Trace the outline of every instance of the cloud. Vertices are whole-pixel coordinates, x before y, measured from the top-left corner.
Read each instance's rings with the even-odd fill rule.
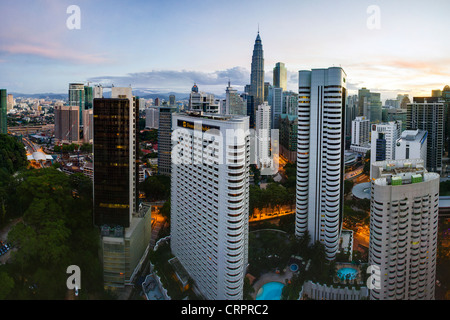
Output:
[[[223,93],[229,81],[233,87],[242,87],[249,83],[250,79],[250,74],[248,70],[242,67],[234,67],[225,70],[221,70],[210,72],[206,72],[183,70],[179,71],[169,70],[154,70],[147,72],[130,73],[123,76],[103,76],[88,78],[89,82],[105,85],[126,86],[130,85],[134,88],[148,88],[168,91],[177,90],[189,90],[195,82],[201,91],[207,91]]]
[[[18,55],[29,55],[41,57],[56,60],[66,61],[78,63],[95,64],[110,62],[110,60],[100,54],[86,54],[74,51],[70,49],[66,48],[53,44],[28,44],[22,43],[20,44],[8,44],[0,46],[0,52],[5,54]]]

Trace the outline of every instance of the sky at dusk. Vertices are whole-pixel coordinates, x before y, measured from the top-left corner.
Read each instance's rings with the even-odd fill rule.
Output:
[[[264,52],[266,81],[272,82],[272,70],[277,62],[284,62],[288,70],[288,89],[296,91],[298,70],[341,66],[347,74],[350,95],[363,86],[381,94],[383,99],[396,97],[398,93],[407,93],[411,96],[430,95],[432,89],[441,89],[450,82],[450,44],[448,40],[450,0],[415,1],[411,0],[364,0],[272,1],[256,0],[226,1],[200,0],[184,1],[164,0],[160,1],[78,0],[2,0],[2,17],[0,21],[0,87],[17,93],[67,93],[70,82],[125,86],[157,92],[189,92],[195,81],[202,91],[224,94],[229,79],[232,86],[241,91],[250,80],[250,69],[253,46],[259,26]],[[66,21],[72,15],[66,12],[70,4],[80,7],[80,29],[68,29]],[[379,28],[371,29],[367,24],[377,17]],[[379,9],[379,15],[372,11],[367,10],[374,5]]]

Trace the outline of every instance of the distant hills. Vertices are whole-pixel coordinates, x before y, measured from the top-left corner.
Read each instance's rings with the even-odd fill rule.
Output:
[[[189,93],[163,92],[165,93],[155,92],[149,89],[137,89],[133,91],[133,95],[140,98],[149,99],[153,99],[159,98],[168,101],[171,94],[175,95],[177,101],[180,100],[189,100]],[[54,100],[68,100],[68,93],[42,93],[28,94],[12,92],[10,93],[16,98],[22,97],[23,98],[41,99]],[[106,88],[104,90],[104,97],[108,99],[111,95],[110,89]],[[226,95],[215,95],[216,98],[224,98]]]
[[[168,101],[170,95],[174,94],[177,100],[189,100],[189,93],[177,93],[173,92],[165,93],[161,93],[153,92],[151,93],[145,90],[133,90],[133,95],[134,95],[140,98],[148,99],[152,99],[159,98]],[[57,100],[68,100],[68,94],[60,93],[42,93],[28,94],[13,92],[7,92],[11,94],[16,98],[20,98],[18,97],[25,98],[38,99]],[[111,96],[111,92],[105,87],[104,96],[105,98],[109,98]]]

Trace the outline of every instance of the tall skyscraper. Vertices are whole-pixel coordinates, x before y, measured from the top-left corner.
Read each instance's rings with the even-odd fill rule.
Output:
[[[264,102],[264,65],[263,48],[261,39],[258,31],[254,46],[252,58],[251,69],[250,90],[249,95],[253,96],[253,101],[252,114],[253,116],[250,120],[254,122],[249,125],[254,126],[256,108]]]
[[[160,107],[150,107],[145,109],[146,111],[146,123],[145,127],[151,129],[158,129],[159,127],[159,111]]]
[[[407,129],[419,129],[428,131],[427,142],[427,157],[426,164],[428,172],[441,172],[442,168],[442,162],[444,142],[444,101],[438,97],[413,97],[413,103],[407,104]]]
[[[7,134],[7,90],[5,89],[0,89],[0,134]]]
[[[79,143],[80,139],[79,122],[79,106],[65,106],[59,105],[55,107],[54,111],[55,119],[55,138],[58,143],[64,144]]]
[[[82,126],[83,122],[82,112],[84,108],[85,104],[85,85],[82,83],[70,83],[69,86],[68,98],[69,100],[68,102],[69,106],[78,106],[79,108],[79,125]]]
[[[172,144],[171,140],[172,130],[172,114],[177,111],[175,107],[162,106],[157,109],[159,109],[158,122],[159,120],[158,129],[158,174],[165,175],[171,175],[171,156]]]
[[[175,113],[173,117],[171,195],[171,246],[172,252],[194,281],[195,285],[207,300],[243,300],[243,289],[248,257],[249,178],[250,152],[249,121],[247,116],[225,115],[203,115],[199,113]]]
[[[372,182],[370,224],[369,265],[374,266],[379,270],[375,272],[372,283],[374,287],[370,292],[370,298],[376,300],[433,300],[435,295],[437,242],[439,201],[439,173],[428,173],[424,167],[423,160],[417,159],[388,161],[375,162],[372,169],[374,177]]]
[[[347,101],[345,116],[346,114],[345,127],[346,145],[346,149],[350,148],[351,143],[352,127],[352,122],[358,115],[358,95],[352,95],[347,98],[346,103]]]
[[[347,96],[346,87],[346,75],[343,69],[339,67],[332,67],[327,69],[314,69],[310,71],[299,71],[299,85],[297,167],[297,192],[295,233],[297,237],[303,236],[307,230],[313,242],[319,241],[325,246],[326,256],[329,260],[334,259],[338,250],[341,228],[343,202],[344,146],[345,109]]]
[[[280,62],[277,62],[273,70],[273,86],[278,88],[282,88],[284,92],[285,91],[287,90],[287,70],[284,63]]]
[[[271,106],[265,102],[257,108],[256,113],[256,120],[255,124],[256,138],[257,162],[258,168],[269,168],[272,166],[270,153],[271,141],[270,139],[271,135]]]
[[[138,148],[136,129],[138,125],[137,107],[138,100],[132,96],[132,88],[112,87],[111,98],[104,98],[94,99],[94,142],[93,146],[94,158],[94,224],[98,226],[106,225],[112,227],[118,227],[129,228],[133,212],[138,212],[138,192],[137,188],[138,174],[136,159]]]
[[[291,91],[283,91],[283,102],[281,114],[285,114],[297,116],[298,106],[298,94]]]
[[[297,145],[298,119],[297,115],[287,114],[282,114],[280,118],[280,127],[279,131],[280,147],[280,153],[289,161],[293,163],[297,160]]]
[[[271,127],[274,129],[279,129],[279,121],[282,113],[283,105],[283,89],[281,88],[270,86],[269,89],[268,99],[268,103],[271,107]]]

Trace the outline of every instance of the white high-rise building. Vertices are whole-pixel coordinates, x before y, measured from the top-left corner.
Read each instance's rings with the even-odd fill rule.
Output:
[[[372,169],[372,165],[375,161],[394,160],[395,158],[395,148],[397,140],[400,138],[401,132],[401,121],[393,121],[388,123],[376,124],[372,124],[371,137],[371,153],[370,157],[371,167]],[[370,176],[372,179],[372,172]]]
[[[370,148],[370,141],[371,137],[370,126],[370,120],[362,115],[361,117],[357,117],[352,121],[351,140],[351,145],[350,149],[357,152],[365,154]]]
[[[435,293],[437,245],[439,198],[439,173],[428,173],[424,167],[424,161],[420,159],[409,160],[399,160],[375,162],[372,169],[374,177],[372,182],[370,224],[369,263],[372,267],[370,298],[376,300],[433,300]]]
[[[245,116],[194,113],[174,113],[172,119],[172,130],[171,215],[171,248],[172,252],[193,280],[206,300],[243,300],[243,289],[248,259],[249,178],[250,154],[250,140],[249,117]]]
[[[297,237],[304,235],[307,230],[313,242],[320,241],[325,247],[327,259],[333,260],[338,250],[341,229],[343,189],[344,159],[344,132],[346,97],[346,75],[343,69],[339,67],[332,67],[327,69],[314,69],[310,71],[299,71],[298,117],[297,156],[297,189],[295,233]]]
[[[158,129],[159,127],[159,108],[155,107],[145,108],[146,112],[146,128],[154,129]]]
[[[257,163],[259,168],[271,168],[272,164],[270,152],[271,142],[271,106],[266,102],[262,103],[264,104],[258,106],[256,110],[256,120],[255,124],[256,136]]]
[[[408,159],[420,159],[424,160],[424,165],[426,168],[427,148],[427,131],[417,129],[415,130],[407,130],[403,131],[400,138],[396,141],[395,154],[395,160]]]

